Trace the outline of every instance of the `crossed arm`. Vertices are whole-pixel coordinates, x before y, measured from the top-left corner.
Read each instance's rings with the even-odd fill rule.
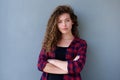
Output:
[[[44,72],[56,74],[68,74],[68,68],[67,70],[68,62],[67,61],[63,61],[55,59],[49,59],[47,60],[48,62],[43,70]],[[79,56],[76,56],[73,61],[75,61],[79,59]]]
[[[47,73],[60,74],[66,74],[70,73],[68,74],[80,73],[84,66],[86,59],[86,53],[87,45],[84,41],[83,44],[81,48],[80,47],[77,54],[78,54],[73,60],[63,61],[55,59],[49,59],[45,53],[45,49],[42,49],[39,57],[38,64],[38,68],[39,70]]]

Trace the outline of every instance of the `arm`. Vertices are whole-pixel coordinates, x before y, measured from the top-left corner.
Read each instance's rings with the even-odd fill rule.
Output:
[[[43,71],[44,68],[48,62],[47,61],[48,57],[47,59],[47,52],[46,54],[45,49],[42,48],[40,52],[40,53],[37,66],[38,68],[38,70]]]
[[[39,56],[38,63],[37,65],[39,70],[43,72],[51,73],[58,74],[67,74],[67,72],[49,63],[48,63],[47,59],[48,59],[46,52],[45,54],[45,49],[42,49]]]
[[[79,48],[78,52],[78,56],[75,57],[74,60],[63,61],[54,59],[49,59],[48,62],[58,67],[63,70],[68,72],[69,73],[73,74],[76,73],[80,73],[80,72],[84,66],[86,58],[86,53],[87,45],[85,41],[83,41],[82,45],[83,43],[83,46]]]
[[[61,69],[51,64],[52,63],[47,63],[44,69],[42,70],[45,72],[55,74],[67,74],[68,72]]]
[[[48,59],[48,62],[52,64],[53,65],[54,65],[67,72],[68,73],[67,65],[68,65],[67,61],[65,61],[54,59]]]
[[[78,60],[72,61],[74,60],[68,60],[68,73],[72,74],[76,73],[80,73],[82,70],[85,64],[86,58],[87,45],[86,41],[82,40],[81,43],[80,48],[79,46],[78,53],[76,54],[80,55]]]
[[[68,62],[67,61],[63,61],[55,59],[48,59],[48,62],[54,65],[67,72],[68,74],[68,69],[67,68]],[[78,60],[80,56],[76,56],[73,61],[74,61]]]

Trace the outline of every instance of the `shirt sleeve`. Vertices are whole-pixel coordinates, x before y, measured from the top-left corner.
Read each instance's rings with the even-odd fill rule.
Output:
[[[82,70],[85,64],[86,58],[87,44],[85,40],[83,40],[81,45],[78,51],[78,54],[76,54],[80,56],[78,60],[74,61],[72,60],[68,60],[68,72],[69,74],[80,73]]]
[[[45,53],[45,49],[42,48],[39,55],[38,64],[37,63],[38,70],[43,71],[44,68],[48,62],[47,61],[47,53]]]

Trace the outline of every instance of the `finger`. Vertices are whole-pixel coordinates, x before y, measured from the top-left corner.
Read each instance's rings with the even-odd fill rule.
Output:
[[[80,56],[76,56],[73,61],[74,61],[78,60]]]

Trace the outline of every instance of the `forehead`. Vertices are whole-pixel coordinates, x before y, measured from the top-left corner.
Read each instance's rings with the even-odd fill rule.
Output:
[[[68,13],[64,13],[62,14],[57,18],[60,20],[66,19],[70,19],[70,15]]]

